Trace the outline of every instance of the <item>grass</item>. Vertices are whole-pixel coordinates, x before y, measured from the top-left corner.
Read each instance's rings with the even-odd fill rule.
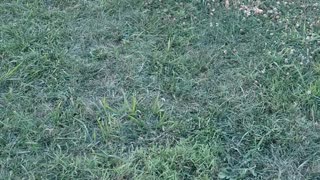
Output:
[[[202,0],[189,1],[123,0],[38,0],[22,1],[0,0],[0,178],[5,179],[223,179],[315,179],[320,177],[319,131],[320,103],[320,32],[319,5],[316,0],[307,0],[280,2],[271,0],[263,2],[258,6],[264,10],[264,14],[247,16],[235,6],[227,11],[221,3]],[[243,1],[244,4],[256,4],[251,1]]]

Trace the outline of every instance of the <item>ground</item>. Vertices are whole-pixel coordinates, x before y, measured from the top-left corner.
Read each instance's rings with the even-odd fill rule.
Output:
[[[0,0],[0,177],[6,179],[218,179],[315,179],[320,177],[320,33],[320,5],[317,0],[266,1],[256,2],[245,0],[240,2],[248,8],[256,7],[264,11],[245,13],[246,7],[231,3],[227,10],[222,2],[199,0],[52,0],[30,0],[26,1]]]

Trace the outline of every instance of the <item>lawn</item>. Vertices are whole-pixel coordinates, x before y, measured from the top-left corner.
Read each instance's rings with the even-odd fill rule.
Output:
[[[263,12],[249,14],[239,9],[241,4],[231,4],[227,10],[221,2],[210,0],[10,0],[0,0],[0,179],[198,179],[315,179],[320,177],[320,5],[317,0],[258,1],[240,0],[243,5],[260,8]]]

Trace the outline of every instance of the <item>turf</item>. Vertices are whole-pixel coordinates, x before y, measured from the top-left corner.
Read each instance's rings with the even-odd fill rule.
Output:
[[[263,14],[248,16],[239,9],[239,5],[232,5],[228,11],[221,2],[200,0],[175,1],[171,0],[30,0],[26,1],[0,0],[0,179],[240,179],[315,179],[320,177],[320,48],[320,6],[316,0],[276,1],[270,0],[261,2],[241,1],[247,5],[257,5],[264,10]]]

